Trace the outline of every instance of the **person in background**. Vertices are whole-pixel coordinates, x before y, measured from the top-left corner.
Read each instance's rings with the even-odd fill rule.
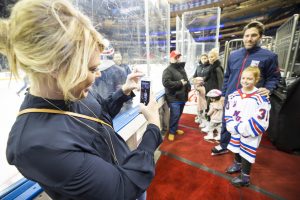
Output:
[[[17,95],[20,96],[20,93],[24,90],[29,86],[29,81],[28,76],[24,75],[23,80],[23,86],[17,91]]]
[[[195,72],[193,76],[193,83],[197,92],[197,106],[198,104],[197,111],[197,115],[195,119],[195,122],[201,124],[205,124],[205,111],[207,108],[205,97],[207,91],[205,87],[207,87],[205,84],[207,78],[209,73],[210,65],[208,59],[208,55],[204,53],[205,54],[200,55],[200,59]]]
[[[113,61],[114,49],[111,44],[109,40],[105,39],[104,38],[103,44],[104,42],[105,47],[104,51],[101,54],[101,63],[99,66],[99,70],[101,73],[101,77],[97,77],[93,86],[93,89],[99,93],[103,98],[106,98],[113,93],[122,87],[122,86],[125,82],[128,74],[127,73],[124,69],[118,65]]]
[[[203,79],[203,80],[205,83],[207,79],[209,74],[209,71],[210,67],[209,69],[210,63],[209,65],[208,55],[204,53],[205,54],[200,55],[200,59],[198,64],[196,68],[196,70],[193,76],[193,79],[198,77]]]
[[[8,20],[0,20],[0,52],[7,56],[11,71],[15,76],[21,68],[29,77],[31,86],[29,92],[25,97],[16,120],[11,129],[7,144],[6,155],[8,163],[15,166],[23,176],[38,183],[52,199],[93,200],[97,199],[124,200],[134,200],[144,195],[154,176],[155,172],[154,151],[161,144],[162,140],[159,128],[160,124],[158,110],[158,105],[153,96],[147,106],[141,104],[139,109],[149,123],[136,150],[131,151],[125,141],[113,130],[112,118],[117,115],[123,104],[134,96],[132,91],[138,87],[138,81],[143,74],[138,72],[133,73],[128,76],[125,84],[105,100],[90,88],[97,77],[102,76],[98,69],[100,62],[100,55],[104,48],[102,36],[95,30],[90,20],[79,11],[67,0],[21,0],[16,3]]]
[[[131,72],[130,67],[126,64],[122,63],[123,59],[121,54],[122,53],[116,52],[113,57],[113,62],[114,60],[115,64],[121,67],[125,70],[126,75],[129,75]]]
[[[181,54],[175,50],[170,53],[170,64],[163,72],[162,79],[162,83],[165,88],[166,100],[170,109],[170,115],[168,141],[174,141],[176,133],[181,135],[185,133],[181,130],[178,130],[178,123],[183,111],[185,104],[188,99],[188,93],[191,89],[191,86],[188,80],[186,72],[184,68],[186,62],[180,62]]]
[[[206,112],[207,106],[206,95],[206,91],[204,86],[204,82],[202,77],[197,77],[193,78],[194,87],[197,93],[197,115],[194,122],[202,124],[206,123]]]
[[[208,92],[214,89],[222,90],[221,89],[222,87],[224,74],[223,69],[219,60],[219,54],[218,50],[214,48],[209,52],[208,57],[209,62],[210,66],[209,67],[209,71],[204,83],[206,90],[206,92]],[[210,118],[211,117],[207,116],[207,121],[204,121],[200,126],[202,132],[208,132],[209,130],[209,124]],[[207,103],[209,106],[210,102],[210,98],[207,98]]]
[[[224,77],[224,81],[222,91],[222,98],[225,102],[224,105],[226,105],[228,95],[241,87],[240,80],[241,72],[248,66],[255,66],[259,67],[261,72],[261,76],[259,81],[256,86],[259,94],[268,97],[277,86],[280,80],[280,71],[278,67],[278,60],[277,55],[270,51],[266,49],[262,49],[259,45],[261,39],[264,31],[264,26],[261,22],[253,21],[246,25],[243,30],[243,41],[244,47],[232,52],[229,57],[226,71]],[[211,153],[213,155],[218,155],[223,154],[228,152],[227,147],[230,140],[230,133],[226,129],[225,121],[223,120],[222,124],[222,128],[220,144],[212,148]]]
[[[207,92],[211,91],[212,89],[216,89],[221,90],[223,83],[224,73],[223,68],[219,59],[219,54],[218,50],[214,48],[209,52],[208,57],[209,62],[210,66],[209,74],[208,75],[205,82],[205,85],[207,85],[206,90],[207,88]]]
[[[258,82],[260,78],[260,71],[258,67],[254,66],[248,66],[242,73],[240,81],[242,87],[228,96],[228,100],[225,109],[225,113],[226,129],[231,133],[231,138],[228,147],[228,149],[234,153],[234,163],[225,171],[230,174],[241,172],[240,175],[232,179],[231,183],[237,187],[250,185],[250,173],[252,164],[255,162],[257,149],[260,143],[263,133],[267,130],[269,123],[269,113],[271,106],[267,97],[259,94],[258,90],[255,86]]]
[[[208,127],[208,129],[204,131],[205,130],[201,130],[204,132],[208,132],[209,133],[205,136],[204,137],[205,140],[214,140],[219,141],[220,139],[221,129],[221,125],[223,113],[223,101],[220,100],[222,92],[220,90],[214,89],[210,91],[209,91],[206,96],[211,99],[210,100],[209,111],[208,110],[207,114],[210,118],[210,121],[207,127]],[[216,135],[214,135],[214,131],[216,130]]]

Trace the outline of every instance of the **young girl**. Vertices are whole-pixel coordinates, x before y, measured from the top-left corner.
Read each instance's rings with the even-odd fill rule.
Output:
[[[222,92],[220,90],[214,89],[210,91],[209,91],[206,96],[210,98],[210,101],[209,110],[207,114],[209,117],[210,115],[210,121],[208,125],[203,130],[202,128],[202,132],[207,132],[209,133],[205,136],[204,137],[205,140],[212,140],[212,139],[216,140],[220,140],[220,135],[221,131],[223,108],[223,103],[221,100],[221,96]],[[215,136],[214,137],[214,133],[215,129],[217,132]]]
[[[195,122],[201,124],[206,123],[205,114],[205,110],[207,109],[207,105],[206,96],[205,98],[206,91],[204,86],[204,82],[202,77],[197,77],[193,79],[195,89],[197,92],[197,112],[198,114],[195,120]]]
[[[255,86],[260,77],[260,71],[258,67],[249,66],[242,72],[241,81],[242,88],[229,95],[225,110],[226,129],[231,133],[231,139],[228,147],[235,155],[233,164],[225,171],[230,174],[238,172],[242,172],[239,176],[232,179],[231,183],[237,187],[244,186],[249,186],[250,182],[250,174],[251,166],[255,161],[257,149],[261,140],[262,135],[268,127],[269,121],[270,101],[264,96],[259,95]]]

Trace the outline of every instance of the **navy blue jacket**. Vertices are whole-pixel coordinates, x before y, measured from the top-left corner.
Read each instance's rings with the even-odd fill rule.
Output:
[[[101,72],[101,76],[97,78],[96,79],[94,84],[93,85],[93,89],[98,92],[101,96],[102,98],[106,98],[113,93],[122,87],[122,86],[126,81],[127,75],[125,69],[125,68],[119,66],[114,64],[108,68],[102,71]]]
[[[256,87],[264,87],[272,92],[276,88],[278,83],[280,79],[280,71],[278,66],[278,62],[277,55],[270,51],[262,48],[258,46],[248,50],[244,48],[241,48],[231,53],[228,60],[227,67],[224,77],[224,81],[222,91],[222,96],[226,97],[233,92],[241,87],[240,83],[241,73],[244,69],[250,66],[259,66],[261,73],[261,78]]]
[[[9,135],[6,154],[9,163],[16,166],[23,176],[39,183],[52,199],[72,199],[93,200],[98,199],[111,200],[136,199],[146,190],[154,176],[155,165],[154,160],[154,151],[162,141],[159,128],[155,125],[151,124],[148,125],[141,142],[136,150],[130,151],[126,143],[112,128],[86,119],[80,119],[84,124],[67,115],[43,113],[31,113],[18,116],[13,126]],[[87,115],[94,117],[90,110],[97,116],[107,123],[112,124],[112,118],[118,113],[122,106],[122,104],[131,98],[123,94],[121,89],[108,98],[104,100],[98,94],[90,93],[84,100],[73,102],[67,102],[60,100],[48,100],[63,110],[75,112]],[[44,99],[28,94],[21,106],[21,110],[28,108],[48,108],[55,109],[48,103]],[[114,161],[111,151],[115,151],[116,156],[119,164]],[[86,124],[98,130],[98,134],[85,125]],[[85,104],[91,109],[89,110],[83,105]]]

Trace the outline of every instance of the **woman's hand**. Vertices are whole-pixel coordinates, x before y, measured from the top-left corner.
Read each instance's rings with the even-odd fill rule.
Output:
[[[135,71],[133,72],[127,76],[126,82],[125,83],[122,87],[122,90],[125,95],[130,95],[131,91],[135,89],[139,88],[139,79],[145,75],[141,72]]]
[[[150,94],[150,99],[148,104],[146,107],[144,104],[140,104],[140,110],[141,112],[144,116],[148,122],[157,125],[160,129],[160,122],[159,113],[158,108],[159,110],[158,103],[156,101],[153,93]]]

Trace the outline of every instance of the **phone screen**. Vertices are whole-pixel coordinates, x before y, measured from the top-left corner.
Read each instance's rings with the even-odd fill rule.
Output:
[[[141,80],[141,89],[140,102],[146,105],[149,103],[150,97],[150,81],[145,80]]]

